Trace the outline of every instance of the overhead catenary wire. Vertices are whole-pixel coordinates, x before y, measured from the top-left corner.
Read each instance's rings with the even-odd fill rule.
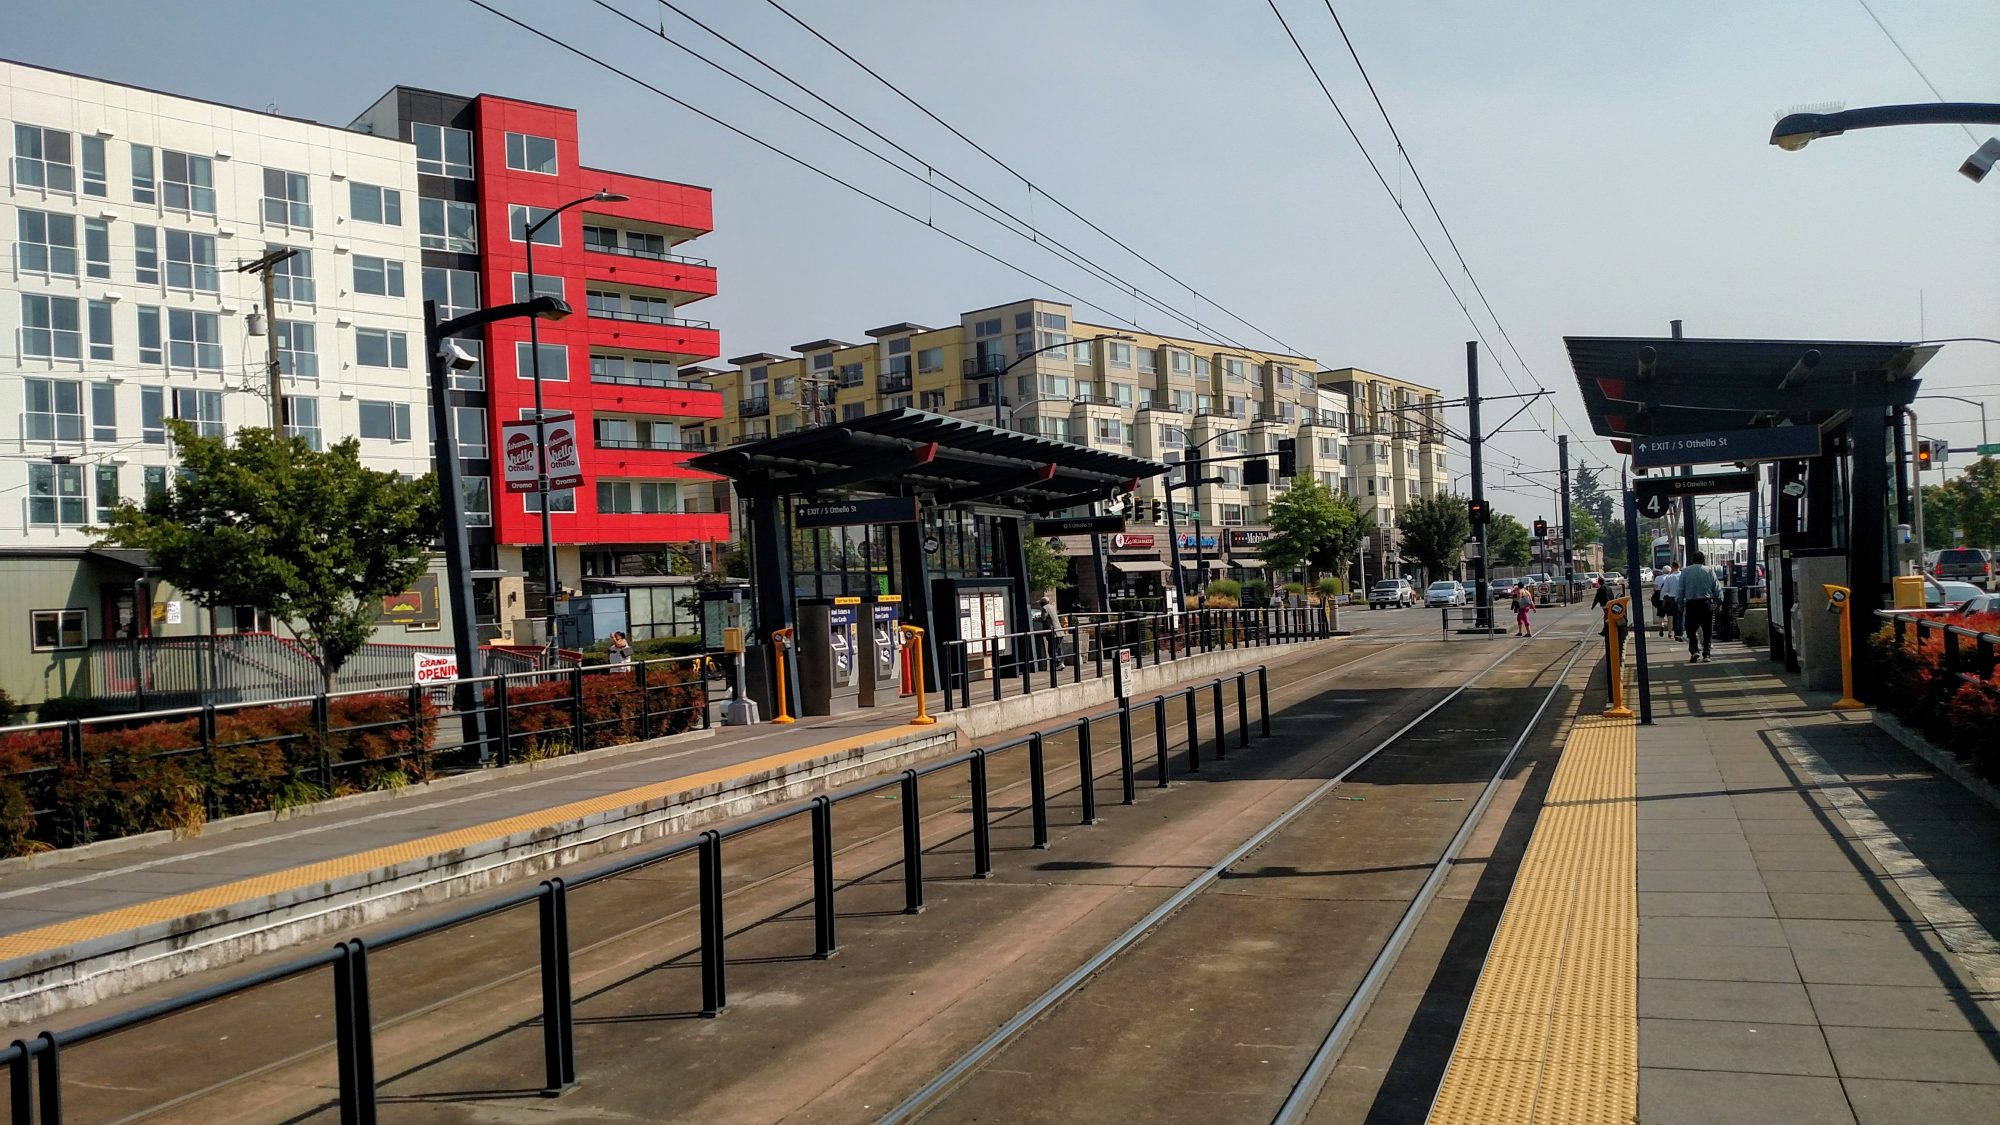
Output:
[[[1859,4],[1882,33],[1929,90],[1937,101],[1942,102],[1947,100],[1912,56],[1891,31],[1866,0],[1858,0]],[[1961,124],[1961,128],[1975,144],[1979,143],[1978,135],[1967,125]]]
[[[1170,318],[1199,331],[1204,327],[1194,315],[1185,313],[1034,225],[1032,217],[1024,218],[863,121],[758,55],[668,0],[655,1],[900,154],[924,170],[920,173],[903,165],[667,34],[664,28],[652,28],[604,0],[592,0],[598,6],[801,117],[899,172],[995,223],[1119,289]],[[990,214],[936,184],[938,178],[952,185],[990,209]],[[1240,341],[1222,334],[1222,342],[1248,350]]]
[[[1278,345],[1280,350],[1299,355],[1303,352],[1217,301],[1073,208],[984,146],[945,120],[927,106],[788,9],[778,0],[765,0],[769,5],[930,119],[1005,171],[1029,189],[1031,198],[1037,194],[1096,233],[1192,294],[1198,303],[1205,302],[1252,331]]]

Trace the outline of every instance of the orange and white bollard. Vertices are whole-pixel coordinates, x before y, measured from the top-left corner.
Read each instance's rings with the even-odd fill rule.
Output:
[[[771,631],[771,642],[774,647],[775,665],[775,704],[776,714],[770,721],[775,724],[792,724],[797,720],[789,714],[787,702],[787,662],[786,655],[795,631],[794,627],[782,627]]]
[[[912,720],[912,725],[933,725],[938,720],[927,713],[923,676],[922,643],[924,631],[921,627],[899,623],[898,628],[906,637],[905,651],[908,655],[917,703],[917,714]]]

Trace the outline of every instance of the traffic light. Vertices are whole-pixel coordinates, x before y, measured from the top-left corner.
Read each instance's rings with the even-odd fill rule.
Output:
[[[1916,467],[1919,472],[1932,467],[1934,461],[1934,453],[1932,443],[1929,439],[1921,439],[1917,442],[1915,455]]]
[[[1165,507],[1163,501],[1159,500],[1154,500],[1151,504],[1151,512],[1152,522],[1157,524],[1163,522],[1165,517]]]
[[[1548,522],[1544,519],[1536,519],[1534,522],[1534,536],[1538,539],[1546,539],[1548,536]]]
[[[1117,499],[1118,515],[1127,519],[1135,518],[1136,497],[1130,493],[1125,493]]]
[[[1281,438],[1276,442],[1277,463],[1276,476],[1281,479],[1295,478],[1297,465],[1296,438]]]
[[[1271,475],[1269,461],[1263,458],[1254,458],[1243,462],[1243,481],[1245,485],[1269,485]]]
[[[1489,511],[1487,502],[1481,499],[1472,499],[1467,501],[1468,507],[1468,514],[1470,521],[1475,527],[1488,522]]]

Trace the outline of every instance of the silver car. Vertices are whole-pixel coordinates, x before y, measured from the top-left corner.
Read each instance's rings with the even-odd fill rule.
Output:
[[[1456,581],[1442,580],[1431,584],[1427,589],[1425,595],[1425,607],[1443,607],[1464,605],[1466,601],[1466,592],[1464,586]]]

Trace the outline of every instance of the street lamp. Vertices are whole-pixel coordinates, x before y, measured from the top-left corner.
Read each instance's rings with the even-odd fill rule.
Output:
[[[1095,343],[1108,340],[1130,342],[1135,338],[1127,334],[1102,334],[1083,340],[1071,339],[1038,347],[1023,353],[998,372],[982,376],[994,383],[993,399],[996,413],[995,422],[996,428],[1005,428],[1005,417],[1002,412],[1004,379],[1016,366],[1036,355],[1084,342]]]
[[[434,455],[441,497],[442,531],[446,555],[448,592],[454,624],[453,643],[460,674],[455,704],[462,718],[464,746],[478,746],[482,762],[487,759],[482,708],[476,705],[466,678],[480,673],[474,662],[477,648],[460,464],[448,384],[447,366],[470,366],[473,358],[449,343],[452,336],[502,320],[529,317],[531,324],[540,319],[559,319],[569,314],[571,308],[559,297],[537,294],[524,301],[473,311],[441,323],[437,321],[437,302],[424,301],[425,354],[434,434]]]
[[[530,319],[530,353],[538,466],[536,492],[540,513],[545,595],[545,641],[548,651],[554,653],[557,643],[555,612],[556,593],[558,589],[550,507],[543,383],[541,374],[538,324],[540,317]],[[529,296],[535,297],[538,283],[534,262],[534,247],[537,233],[567,210],[591,202],[625,202],[630,196],[601,189],[594,194],[573,200],[554,209],[534,222],[525,224],[524,237]]]
[[[1932,103],[1870,107],[1826,113],[1792,113],[1779,120],[1772,131],[1770,143],[1787,151],[1798,151],[1814,140],[1839,135],[1854,129],[1927,124],[2000,124],[2000,103]],[[1979,183],[2000,157],[2000,137],[1985,143],[1960,166],[1959,173]]]
[[[1205,604],[1207,561],[1200,526],[1200,488],[1203,483],[1219,483],[1222,478],[1203,478],[1197,475],[1200,470],[1200,457],[1190,461],[1184,452],[1181,464],[1187,479],[1182,486],[1193,489],[1194,543],[1197,555],[1197,569],[1203,575],[1202,596]],[[1179,606],[1184,610],[1187,606],[1184,576],[1179,553],[1179,537],[1174,525],[1172,494],[1175,486],[1170,473],[1163,483],[1169,524],[1170,554]],[[1218,432],[1202,442],[1183,445],[1187,451],[1198,451],[1210,443],[1223,437],[1245,433],[1240,427]],[[1163,428],[1181,431],[1185,440],[1189,427],[1168,425]]]
[[[1978,400],[1956,396],[1941,394],[1923,394],[1916,396],[1920,399],[1939,399],[1955,401],[1975,406],[1978,410],[1980,415],[1981,437],[1980,442],[1982,446],[1989,444],[1986,414],[1986,409],[1984,403]]]

